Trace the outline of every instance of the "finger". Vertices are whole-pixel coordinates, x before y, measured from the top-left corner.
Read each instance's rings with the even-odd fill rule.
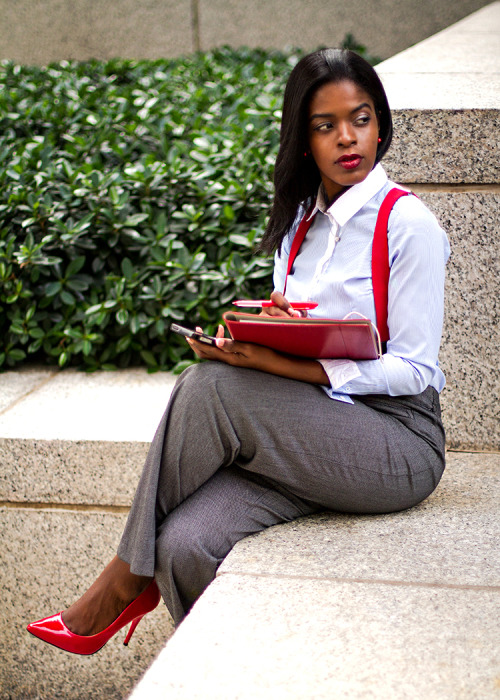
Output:
[[[216,347],[226,352],[235,352],[234,347],[234,341],[229,338],[226,338],[218,336],[216,338]]]
[[[286,311],[278,307],[274,306],[272,307],[268,307],[263,310],[259,315],[264,316],[275,317],[290,318],[291,315],[295,315],[295,311],[290,309],[290,311]]]
[[[286,311],[291,307],[288,301],[285,297],[281,292],[275,290],[271,293],[270,298],[274,305],[283,310]]]
[[[271,299],[276,306],[286,312],[288,316],[300,318],[302,314],[298,311],[293,309],[288,301],[281,292],[277,291],[273,291],[271,294]]]
[[[220,324],[219,324],[215,338],[223,338],[224,336],[224,329],[222,325]]]
[[[259,315],[265,316],[278,317],[289,317],[290,315],[289,308],[290,310],[290,305],[288,301],[281,292],[275,291],[271,293],[271,300],[275,306],[265,307]]]

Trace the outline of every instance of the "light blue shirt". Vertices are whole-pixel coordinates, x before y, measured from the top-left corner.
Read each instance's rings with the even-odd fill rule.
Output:
[[[332,384],[325,389],[331,398],[351,402],[348,395],[365,394],[412,395],[419,394],[430,384],[440,393],[445,384],[445,378],[438,365],[438,355],[443,321],[445,264],[449,256],[449,245],[446,235],[433,215],[416,196],[406,196],[397,201],[389,217],[388,230],[389,261],[391,266],[388,294],[388,323],[390,338],[382,360],[356,361],[320,360]],[[379,208],[386,194],[395,184],[389,181],[383,168],[379,163],[364,181],[350,188],[327,209],[324,204],[321,187],[316,204],[316,216],[296,258],[287,282],[286,297],[293,301],[315,301],[319,306],[308,316],[341,319],[351,312],[357,312],[376,322],[371,272],[371,258],[373,234]],[[276,290],[283,291],[288,257],[295,232],[303,212],[299,212],[296,224],[284,240],[280,255],[275,255],[274,284]]]

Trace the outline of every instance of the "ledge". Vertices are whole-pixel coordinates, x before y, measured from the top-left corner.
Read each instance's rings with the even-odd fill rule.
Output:
[[[433,36],[379,64],[376,69],[384,84],[393,113],[395,128],[395,140],[384,162],[394,179],[400,182],[431,183],[499,183],[499,151],[497,133],[500,108],[500,2],[497,1]]]
[[[382,79],[388,95],[390,105],[395,110],[498,110],[500,106],[500,48],[498,38],[500,31],[500,2],[496,1],[440,32],[377,65],[376,69]]]
[[[376,516],[355,516],[326,513],[277,526],[239,542],[220,567],[216,581],[209,587],[133,692],[130,700],[219,700],[226,697],[242,700],[285,698],[289,700],[369,697],[375,700],[429,698],[436,700],[479,697],[493,700],[498,692],[496,651],[500,640],[497,617],[500,588],[500,568],[496,550],[500,529],[497,517],[500,455],[448,453],[448,467],[439,488],[427,501],[407,512]]]

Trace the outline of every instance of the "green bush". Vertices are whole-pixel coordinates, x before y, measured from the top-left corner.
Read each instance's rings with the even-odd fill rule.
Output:
[[[235,298],[270,294],[272,261],[255,255],[254,248],[263,232],[272,194],[272,171],[278,146],[281,99],[286,79],[301,53],[226,48],[173,60],[148,61],[64,62],[43,68],[23,67],[8,62],[0,64],[0,313],[0,370],[27,361],[80,366],[90,370],[145,364],[151,369],[182,368],[193,356],[184,340],[168,331],[171,319],[213,333],[224,309]],[[366,50],[348,34],[343,45],[366,55]]]
[[[0,366],[13,366],[25,360],[80,365],[90,369],[145,364],[151,369],[170,368],[193,356],[183,339],[168,333],[170,320],[200,325],[212,333],[223,311],[235,297],[270,294],[271,261],[254,255],[255,244],[262,234],[271,197],[272,170],[278,144],[280,108],[284,83],[298,56],[294,53],[223,49],[176,60],[63,63],[43,68],[28,68],[6,63],[0,65],[0,153],[3,166],[0,177]]]

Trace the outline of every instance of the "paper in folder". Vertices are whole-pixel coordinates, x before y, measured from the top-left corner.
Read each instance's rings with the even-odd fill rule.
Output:
[[[259,344],[287,354],[316,359],[340,359],[365,360],[376,359],[381,356],[381,350],[376,331],[371,321],[365,318],[332,319],[316,318],[277,318],[234,312],[227,312],[222,315],[232,338],[239,341]]]

